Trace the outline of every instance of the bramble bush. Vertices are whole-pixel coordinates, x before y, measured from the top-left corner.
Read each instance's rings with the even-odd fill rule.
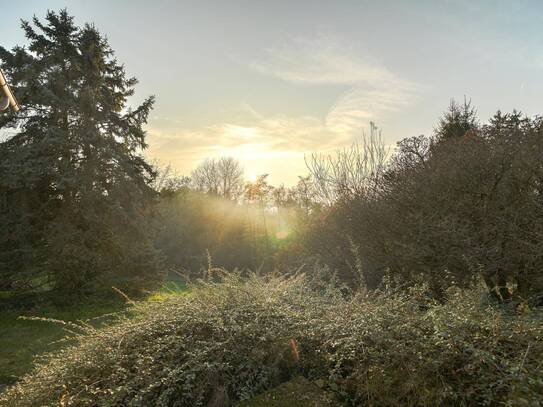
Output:
[[[130,311],[135,317],[124,316],[112,326],[96,329],[86,324],[73,326],[77,344],[45,357],[30,374],[5,392],[0,401],[5,406],[227,406],[251,397],[296,375],[302,374],[335,394],[344,405],[471,406],[483,405],[540,406],[543,393],[543,335],[541,310],[514,310],[493,302],[483,290],[448,290],[446,303],[435,303],[425,286],[396,292],[386,287],[375,293],[348,292],[343,288],[310,279],[301,274],[290,276],[245,276],[215,271],[215,278],[195,283],[189,295],[168,297],[162,301],[136,303]]]

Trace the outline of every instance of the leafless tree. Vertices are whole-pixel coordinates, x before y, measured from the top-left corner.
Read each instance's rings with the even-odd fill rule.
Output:
[[[223,157],[207,159],[192,172],[191,177],[194,188],[200,191],[233,200],[237,199],[243,191],[243,170],[241,164],[235,159],[231,157]]]
[[[156,175],[151,185],[154,190],[160,193],[168,191],[172,192],[179,190],[184,187],[188,187],[190,183],[190,179],[189,177],[178,174],[171,164],[166,165],[162,165],[158,160],[154,160],[151,164]]]
[[[355,141],[351,147],[337,151],[335,155],[313,154],[306,158],[306,164],[311,175],[318,198],[325,204],[331,204],[342,198],[369,195],[374,191],[381,176],[383,175],[389,154],[389,150],[385,145],[382,139],[381,132],[374,123],[370,123],[370,132],[368,136],[365,132],[359,141]]]

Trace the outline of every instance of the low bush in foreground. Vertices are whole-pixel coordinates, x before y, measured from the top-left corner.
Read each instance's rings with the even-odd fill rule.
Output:
[[[337,289],[316,284],[303,276],[262,278],[254,276],[244,279],[236,275],[226,275],[217,283],[199,283],[189,295],[135,305],[136,317],[123,319],[112,326],[96,329],[83,325],[76,327],[78,344],[45,357],[34,370],[0,398],[0,405],[13,406],[229,406],[300,374],[332,392],[346,405],[471,406],[479,405],[540,406],[543,395],[543,316],[539,310],[526,311],[520,315],[486,302],[478,291],[450,292],[447,304],[437,304],[426,298],[424,288],[402,293],[358,294],[346,296]]]

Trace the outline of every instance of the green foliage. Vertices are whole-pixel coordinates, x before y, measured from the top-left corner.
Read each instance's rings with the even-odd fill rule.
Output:
[[[330,387],[342,395],[349,405],[367,404],[378,406],[400,405],[413,406],[430,406],[441,405],[460,406],[517,404],[520,396],[516,389],[522,387],[531,403],[537,402],[543,393],[539,360],[543,350],[541,332],[542,314],[517,317],[497,308],[480,302],[481,294],[476,291],[455,293],[447,303],[440,305],[429,300],[425,290],[415,289],[408,293],[385,296],[371,296],[368,302],[352,302],[336,310],[338,317],[322,322],[319,333],[315,335],[322,357],[314,368],[324,364]],[[525,356],[533,351],[531,358],[527,366]],[[534,379],[533,384],[527,384],[527,378]],[[315,320],[307,323],[317,324]]]
[[[471,105],[471,101],[464,100],[463,104],[459,104],[453,99],[450,104],[449,109],[444,114],[435,130],[435,136],[439,141],[464,137],[468,132],[476,130],[479,125],[477,121],[477,112]]]
[[[29,43],[26,47],[17,46],[11,52],[0,46],[0,57],[5,63],[3,67],[23,107],[19,114],[1,116],[0,127],[12,129],[14,134],[0,145],[0,190],[5,197],[0,209],[0,274],[15,288],[32,286],[31,281],[37,276],[45,275],[50,285],[65,294],[77,295],[115,284],[128,288],[148,286],[158,279],[159,264],[149,236],[148,209],[154,194],[149,185],[155,174],[140,154],[146,146],[144,126],[153,104],[152,96],[134,109],[128,109],[127,98],[133,95],[136,79],[126,77],[123,66],[117,62],[105,38],[92,25],[76,26],[65,9],[57,13],[49,11],[44,21],[34,18],[32,22],[23,21],[22,26]]]
[[[117,292],[112,299],[109,294],[107,299],[94,296],[91,300],[59,306],[53,304],[59,302],[53,300],[46,295],[35,293],[26,293],[22,299],[20,295],[15,296],[12,292],[6,293],[0,292],[0,392],[3,385],[14,382],[32,369],[34,360],[44,353],[59,349],[71,343],[69,338],[65,338],[67,325],[50,321],[61,321],[69,323],[79,323],[84,322],[96,327],[110,323],[120,316],[124,317],[133,315],[126,305],[132,303]],[[180,282],[172,279],[164,283],[161,288],[145,298],[145,301],[163,301],[169,298],[188,294],[187,286]]]
[[[448,292],[449,302],[440,305],[431,300],[425,287],[414,288],[409,291],[351,295],[346,297],[338,289],[301,276],[287,278],[250,276],[247,280],[217,271],[223,277],[220,283],[200,282],[188,296],[166,298],[162,301],[135,305],[136,317],[98,330],[81,325],[78,344],[48,357],[30,374],[6,392],[0,400],[6,406],[83,406],[106,405],[140,406],[144,405],[165,406],[231,405],[301,373],[340,398],[345,405],[469,406],[484,405],[538,405],[543,393],[541,362],[543,356],[542,311],[530,311],[517,315],[509,309],[482,301],[480,290]]]

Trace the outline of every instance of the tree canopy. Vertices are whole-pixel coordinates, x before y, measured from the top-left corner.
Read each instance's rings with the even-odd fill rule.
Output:
[[[137,80],[126,75],[123,65],[117,61],[107,41],[94,26],[87,24],[79,28],[65,9],[58,12],[48,11],[45,20],[22,21],[22,27],[29,44],[8,50],[0,46],[0,57],[4,62],[4,68],[22,105],[20,114],[2,116],[0,125],[3,129],[10,128],[14,134],[0,144],[0,187],[9,202],[2,214],[0,240],[1,270],[11,281],[28,284],[39,276],[43,276],[58,289],[70,292],[81,292],[101,282],[144,280],[146,275],[154,275],[157,268],[154,252],[145,229],[145,213],[154,196],[149,184],[155,177],[152,168],[140,154],[146,147],[144,126],[153,104],[153,97],[146,98],[141,105],[131,109],[127,99],[133,95]]]

